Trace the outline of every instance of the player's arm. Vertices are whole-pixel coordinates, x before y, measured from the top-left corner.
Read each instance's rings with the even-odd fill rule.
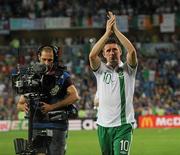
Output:
[[[17,106],[18,111],[23,111],[27,113],[29,110],[28,105],[24,96],[22,95],[21,95],[18,101]]]
[[[106,32],[104,34],[93,47],[89,55],[89,57],[90,65],[93,70],[97,70],[100,65],[100,57],[98,56],[99,54],[102,50],[104,46],[106,41],[107,41],[109,37],[112,33],[112,27],[115,21],[115,18],[109,18],[111,19],[107,20],[106,27]]]
[[[73,84],[71,85],[67,88],[67,93],[66,97],[62,100],[59,101],[53,104],[42,103],[44,104],[41,107],[43,113],[46,113],[50,111],[62,108],[72,104],[79,100],[80,98],[78,94],[78,92],[75,86]]]
[[[126,60],[128,64],[132,67],[136,67],[137,63],[137,57],[136,50],[132,44],[122,33],[117,30],[119,29],[115,29],[115,31],[114,31],[117,37],[125,48],[127,52]]]
[[[113,30],[116,36],[121,43],[123,45],[127,52],[127,57],[126,59],[128,64],[132,67],[136,67],[137,63],[137,57],[136,50],[130,41],[119,31],[116,24],[116,19],[115,22],[113,26]],[[113,12],[109,12],[109,16],[111,17],[115,16],[114,17],[116,16],[111,13]]]
[[[98,91],[96,91],[96,93],[94,97],[93,104],[94,102],[94,107],[98,107],[99,105],[99,100]]]
[[[94,101],[94,106],[97,107],[99,106],[99,102],[98,98],[94,98],[94,99],[93,103]]]

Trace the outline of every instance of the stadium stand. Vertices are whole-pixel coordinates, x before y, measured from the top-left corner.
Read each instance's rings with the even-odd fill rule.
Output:
[[[139,63],[137,75],[135,95],[134,100],[134,104],[136,116],[141,115],[151,115],[180,114],[180,72],[179,35],[175,31],[170,33],[160,33],[155,26],[149,30],[136,31],[135,27],[131,28],[129,33],[126,33],[133,42],[138,51]],[[50,17],[70,17],[71,24],[67,31],[72,28],[77,27],[87,28],[87,32],[89,26],[103,26],[103,20],[106,16],[106,10],[112,10],[115,14],[122,15],[128,15],[129,18],[133,16],[134,17],[141,14],[146,15],[158,14],[167,13],[175,13],[177,16],[180,11],[180,0],[163,0],[159,1],[153,0],[152,1],[144,0],[134,1],[136,0],[118,0],[114,1],[100,0],[74,0],[69,2],[64,0],[57,1],[53,0],[46,1],[42,0],[15,0],[13,1],[10,0],[6,1],[0,1],[0,21],[8,21],[12,18],[25,18],[32,19]],[[32,36],[22,36],[15,34],[16,30],[15,30],[0,37],[1,46],[0,47],[0,120],[18,119],[18,116],[15,105],[17,98],[12,90],[10,76],[17,64],[17,52],[20,48],[21,54],[19,59],[21,64],[28,64],[36,59],[36,50],[42,43],[40,37]],[[85,117],[95,117],[95,112],[93,109],[93,100],[96,90],[96,82],[88,63],[88,54],[92,45],[92,40],[98,38],[98,36],[92,38],[86,35],[81,37],[77,36],[73,36],[74,32],[73,31],[72,36],[56,37],[51,36],[51,44],[63,44],[63,62],[71,74],[80,94],[81,98],[80,102],[78,104],[78,108],[85,111]],[[100,25],[97,23],[93,25],[93,21],[97,20],[100,21]],[[103,33],[103,28],[101,27],[98,33]],[[142,35],[137,35],[140,31]],[[175,26],[179,26],[177,22]],[[85,19],[86,24],[83,23]],[[44,33],[47,33],[47,29]]]

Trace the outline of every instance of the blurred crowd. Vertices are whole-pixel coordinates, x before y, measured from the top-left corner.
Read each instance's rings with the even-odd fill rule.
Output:
[[[0,1],[0,18],[3,19],[8,19],[12,17],[26,17],[30,18],[49,17],[56,17],[63,16],[75,18],[80,19],[84,17],[90,17],[99,15],[100,16],[105,16],[107,10],[112,10],[115,14],[124,15],[124,14],[129,15],[145,14],[150,15],[155,14],[175,12],[179,12],[180,10],[180,1],[178,0],[158,0],[160,1],[154,0],[137,0],[139,1],[133,0],[116,0],[112,1],[106,0],[73,0],[69,1],[63,0],[13,0],[13,4],[11,0],[7,0],[9,1]]]
[[[179,53],[180,43],[179,38],[175,35],[162,34],[161,36],[152,35],[148,37],[146,33],[132,37],[131,34],[127,34],[129,39],[131,40],[137,49],[138,57],[138,70],[136,80],[136,85],[134,101],[135,112],[136,116],[141,115],[151,115],[180,114],[180,51]],[[83,18],[99,17],[104,19],[106,15],[106,11],[110,9],[113,13],[121,15],[126,14],[131,16],[139,14],[147,14],[151,15],[153,13],[157,14],[175,12],[180,12],[180,0],[158,0],[147,1],[149,0],[116,0],[112,1],[106,0],[74,0],[70,1],[60,0],[10,0],[6,1],[0,1],[0,19],[8,19],[12,17],[26,17],[30,18],[49,17],[70,17],[76,21],[83,20]],[[68,37],[70,38],[58,38],[52,40],[51,45],[57,45],[62,44],[63,54],[62,61],[70,73],[75,84],[78,89],[81,99],[77,104],[81,117],[95,117],[96,113],[94,109],[93,101],[96,90],[96,82],[93,74],[89,67],[88,59],[88,55],[93,44],[96,40],[96,38]],[[14,70],[18,61],[22,64],[29,64],[37,59],[37,50],[42,44],[34,38],[28,40],[22,39],[20,40],[15,38],[4,46],[0,46],[0,120],[13,119],[18,119],[18,115],[16,107],[18,96],[12,89],[11,80],[11,74]],[[148,48],[142,48],[144,43],[163,43],[161,42],[171,43],[174,48],[157,46],[153,51],[154,55],[148,54]]]

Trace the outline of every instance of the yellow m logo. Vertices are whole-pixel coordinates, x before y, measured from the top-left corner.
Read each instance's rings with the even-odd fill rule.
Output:
[[[141,121],[141,127],[144,128],[149,128],[153,127],[153,122],[152,117],[143,117]]]

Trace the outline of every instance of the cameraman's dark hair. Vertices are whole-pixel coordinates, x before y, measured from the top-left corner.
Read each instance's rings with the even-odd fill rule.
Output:
[[[43,45],[45,46],[40,46],[42,47],[38,48],[38,53],[36,54],[41,55],[41,52],[44,50],[52,50],[53,52],[54,57],[54,61],[52,62],[57,63],[58,63],[58,54],[59,48],[57,46],[47,45]]]

